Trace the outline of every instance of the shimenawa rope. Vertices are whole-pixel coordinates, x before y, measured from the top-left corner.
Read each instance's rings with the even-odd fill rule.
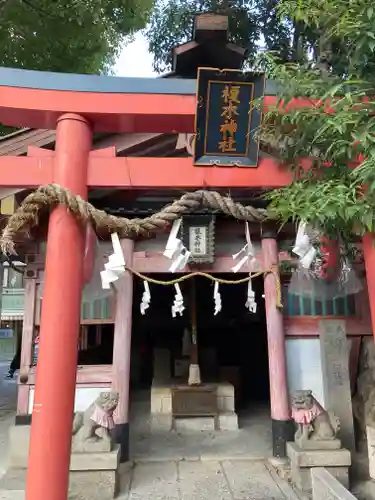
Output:
[[[4,230],[0,242],[0,246],[4,255],[16,254],[15,245],[16,238],[22,233],[29,234],[32,228],[37,226],[43,212],[50,211],[58,205],[65,206],[81,223],[90,223],[95,231],[104,230],[110,233],[117,232],[122,237],[148,236],[153,233],[163,230],[182,216],[195,211],[201,207],[211,208],[240,220],[260,223],[266,219],[266,211],[243,205],[234,201],[229,197],[214,191],[201,190],[184,194],[181,198],[166,206],[160,211],[148,217],[130,219],[123,217],[116,217],[96,208],[91,204],[79,196],[73,194],[67,189],[55,184],[40,186],[36,191],[27,196],[15,213],[10,217]],[[281,300],[281,287],[279,275],[277,269],[272,269],[251,274],[244,278],[237,280],[228,280],[215,277],[209,273],[199,272],[190,273],[168,281],[156,280],[127,267],[127,270],[142,279],[154,284],[165,285],[173,285],[195,276],[201,276],[223,284],[235,284],[244,283],[255,277],[272,273],[276,279],[276,299],[278,307],[282,307]]]
[[[27,196],[16,212],[10,217],[1,237],[0,244],[1,250],[5,255],[16,254],[15,247],[15,240],[22,233],[29,234],[32,228],[37,226],[43,212],[50,211],[58,205],[64,205],[80,222],[89,222],[95,231],[104,230],[110,233],[117,232],[122,237],[148,236],[153,233],[161,231],[170,225],[173,221],[202,207],[218,210],[239,220],[261,223],[266,219],[266,211],[237,203],[229,197],[214,191],[201,190],[184,194],[181,198],[166,206],[160,211],[148,217],[130,219],[123,217],[116,217],[96,208],[79,196],[73,194],[67,189],[55,184],[50,184],[40,187],[34,192]]]

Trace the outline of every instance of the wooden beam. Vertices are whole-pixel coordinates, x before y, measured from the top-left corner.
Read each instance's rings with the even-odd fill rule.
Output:
[[[292,179],[292,174],[288,169],[279,166],[277,160],[270,158],[260,158],[257,168],[217,167],[195,167],[190,157],[184,158],[112,157],[90,155],[88,174],[88,184],[89,188],[146,189],[150,190],[165,188],[175,189],[232,188],[276,188],[289,184]],[[0,157],[0,183],[4,187],[32,188],[51,183],[55,181],[53,169],[53,152],[48,151],[48,156],[8,157]]]
[[[53,182],[53,156],[40,158],[36,157],[22,157],[2,156],[0,159],[0,183],[2,187],[15,187],[27,189],[36,187]]]
[[[146,189],[150,190],[163,188],[178,189],[228,188],[275,188],[287,185],[292,181],[292,173],[287,168],[281,168],[276,160],[269,158],[260,158],[257,168],[213,167],[195,167],[191,157],[181,158],[170,157],[166,158],[125,157],[123,158],[113,158],[110,162],[106,159],[94,158],[90,159],[88,174],[88,186],[93,187],[108,187]]]
[[[319,321],[325,318],[328,319],[344,319],[346,322],[347,336],[359,336],[372,335],[371,324],[360,320],[356,317],[328,317],[318,316],[315,317],[311,316],[298,316],[293,317],[285,317],[284,320],[285,332],[287,337],[320,337],[319,325]]]
[[[154,133],[193,132],[196,106],[196,96],[192,95],[136,93],[120,93],[115,95],[108,93],[62,91],[3,86],[0,92],[0,121],[8,126],[24,126],[55,130],[58,117],[67,112],[75,113],[83,116],[89,120],[93,125],[94,132],[133,133]]]
[[[91,75],[85,75],[32,71],[9,68],[0,68],[0,122],[10,126],[38,128],[55,130],[58,117],[66,113],[76,113],[85,117],[93,126],[94,131],[114,133],[119,132],[148,132],[153,133],[194,132],[194,124],[196,108],[196,80],[172,78],[119,78]],[[265,90],[266,95],[274,100],[275,86],[272,81],[268,79]]]

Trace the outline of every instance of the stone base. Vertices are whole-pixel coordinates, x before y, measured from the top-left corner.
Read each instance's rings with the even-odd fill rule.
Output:
[[[301,438],[299,439],[295,439],[295,443],[302,449],[307,450],[336,450],[341,449],[341,441],[337,439],[329,440],[306,440]]]
[[[174,418],[170,415],[157,414],[151,416],[151,426],[152,432],[158,433],[161,432],[168,432],[174,430],[181,433],[186,432],[213,431],[217,430],[228,431],[234,431],[239,429],[238,420],[238,415],[234,412],[228,412],[226,413],[220,413],[217,418],[211,417],[178,418]]]
[[[292,481],[300,491],[307,493],[312,492],[311,469],[315,467],[325,467],[345,488],[349,488],[349,467],[351,464],[351,456],[349,450],[344,449],[322,450],[310,450],[302,449],[295,443],[287,443],[287,454],[291,463],[291,475]]]
[[[72,447],[71,449],[72,453],[92,453],[103,452],[107,453],[111,451],[112,447],[111,441],[103,439],[99,439],[93,438],[89,440],[81,440],[78,433],[78,435],[73,437],[72,442]]]
[[[306,493],[311,493],[312,489],[312,485],[311,472],[312,468],[301,468],[292,465],[291,474],[291,479],[293,483],[301,492]],[[338,481],[347,489],[349,488],[349,476],[348,467],[325,467],[326,470]]]
[[[151,416],[151,431],[155,433],[163,432],[167,432],[171,431],[173,426],[173,422],[172,415],[156,414],[152,415]]]
[[[331,475],[327,469],[323,468],[314,468],[311,472],[312,480],[312,484],[313,500],[331,499],[334,500],[356,500],[356,499],[336,478]]]
[[[174,429],[179,432],[192,431],[229,430],[238,430],[238,418],[235,412],[235,395],[234,386],[227,382],[212,384],[216,387],[218,418],[208,417],[184,418],[174,419],[172,415],[172,388],[175,382],[171,381],[168,384],[159,382],[154,379],[151,390],[151,430],[154,432],[165,432]]]
[[[112,451],[93,451],[92,446],[88,448],[88,452],[71,453],[70,468],[69,499],[80,500],[112,500],[117,492],[117,482],[120,454],[120,446],[115,444]],[[24,493],[26,472],[28,462],[30,435],[30,426],[15,426],[10,429],[10,440],[8,464],[9,468],[0,481],[0,497],[9,498],[5,495],[15,495],[8,497],[17,500]]]
[[[72,471],[69,477],[69,499],[80,500],[112,500],[117,493],[118,489],[117,471]],[[10,498],[17,500],[25,500],[26,469],[8,469],[0,481],[0,498]]]
[[[70,473],[69,484],[69,495],[76,500],[112,500],[116,495],[118,491],[118,475],[116,470],[96,470],[94,471],[75,471]]]
[[[196,431],[215,431],[215,417],[196,417],[194,418],[174,418],[174,428],[177,432]]]
[[[226,413],[223,413],[219,414],[218,419],[218,426],[220,430],[234,431],[239,429],[238,421],[238,417],[236,413],[234,412],[230,412]]]

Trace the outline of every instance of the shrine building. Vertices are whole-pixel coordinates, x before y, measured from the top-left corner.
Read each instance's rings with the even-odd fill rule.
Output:
[[[320,337],[322,320],[340,320],[347,331],[349,359],[349,381],[354,388],[361,340],[373,333],[369,302],[375,306],[373,264],[375,252],[370,243],[364,248],[368,277],[362,262],[354,269],[362,288],[358,293],[325,298],[294,293],[289,287],[297,229],[291,224],[280,229],[275,223],[251,220],[247,225],[237,206],[224,208],[229,196],[233,203],[252,207],[259,215],[267,206],[262,194],[290,183],[291,175],[253,136],[262,116],[252,102],[264,95],[265,104],[275,102],[276,85],[260,73],[246,73],[241,70],[247,51],[227,41],[228,18],[221,15],[197,15],[192,40],[173,49],[173,72],[162,77],[148,79],[49,73],[0,68],[0,122],[23,129],[0,139],[0,179],[2,199],[13,200],[14,207],[1,215],[3,225],[27,196],[40,186],[54,184],[70,190],[106,213],[134,221],[152,216],[188,193],[202,190],[222,195],[214,209],[208,202],[150,234],[119,238],[127,270],[108,287],[102,287],[101,274],[113,250],[110,231],[85,232],[65,207],[56,207],[29,235],[17,234],[15,259],[25,264],[23,277],[25,292],[17,414],[12,432],[11,455],[24,439],[28,449],[30,436],[29,486],[35,494],[46,484],[45,475],[61,489],[65,479],[57,471],[64,468],[70,456],[69,428],[74,396],[74,411],[84,411],[104,389],[119,392],[119,402],[115,415],[115,433],[123,461],[152,454],[152,436],[162,436],[173,443],[175,433],[203,432],[226,433],[228,439],[247,440],[244,452],[257,455],[260,441],[261,457],[284,457],[294,431],[290,408],[290,394],[297,389],[310,389],[321,404],[327,405]],[[166,283],[196,272],[216,277],[218,285],[202,274],[171,284]],[[140,446],[140,436],[148,436]]]

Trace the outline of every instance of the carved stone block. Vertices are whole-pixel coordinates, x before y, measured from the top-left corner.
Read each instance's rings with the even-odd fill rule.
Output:
[[[318,467],[325,467],[344,487],[348,488],[349,478],[349,467],[351,464],[351,455],[348,449],[340,449],[312,450],[302,449],[295,443],[287,443],[287,454],[291,464],[291,468],[292,482],[303,492],[310,493],[312,488],[311,479],[311,469]]]
[[[324,468],[316,468],[311,471],[312,481],[312,492],[313,500],[321,500],[325,499],[330,500],[357,500],[345,487],[342,480],[341,481],[328,470]]]
[[[107,452],[111,451],[113,445],[111,441],[103,439],[99,439],[91,438],[93,439],[83,440],[78,437],[74,436],[72,440],[72,450],[71,448],[72,453],[88,453]]]
[[[301,438],[295,438],[295,442],[301,449],[308,450],[336,450],[341,448],[341,442],[339,439],[327,440],[313,440]]]

